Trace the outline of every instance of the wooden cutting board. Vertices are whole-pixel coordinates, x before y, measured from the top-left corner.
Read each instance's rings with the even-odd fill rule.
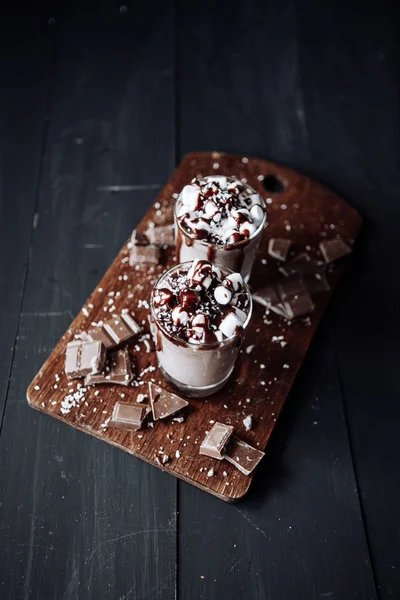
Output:
[[[116,400],[135,403],[137,395],[147,391],[147,382],[152,381],[169,388],[159,372],[153,343],[147,339],[129,344],[129,351],[136,366],[136,378],[142,385],[124,387],[102,385],[86,389],[78,405],[65,414],[61,410],[63,400],[72,387],[76,392],[78,380],[71,386],[64,373],[65,346],[77,333],[90,327],[91,323],[107,319],[127,307],[148,334],[148,302],[153,283],[175,260],[173,248],[163,249],[162,264],[156,266],[144,265],[128,266],[128,242],[122,249],[80,312],[28,388],[27,396],[30,406],[117,447],[228,502],[236,501],[245,495],[255,474],[246,477],[225,460],[219,461],[199,455],[199,446],[214,420],[233,425],[238,436],[260,450],[265,448],[278,417],[346,260],[336,265],[328,276],[331,290],[314,297],[316,308],[310,318],[300,319],[289,326],[279,317],[255,304],[251,324],[248,328],[240,354],[231,379],[221,391],[205,400],[191,400],[183,422],[166,419],[133,433],[106,426]],[[297,254],[310,246],[312,255],[317,249],[319,242],[339,235],[349,243],[353,243],[361,226],[361,219],[357,212],[339,197],[316,182],[289,169],[260,159],[214,152],[189,154],[185,157],[140,224],[137,230],[145,230],[151,221],[156,225],[172,224],[174,197],[195,175],[222,174],[245,178],[267,201],[269,227],[264,232],[250,284],[254,290],[278,278],[277,262],[266,254],[269,237],[287,237],[293,240],[293,249]],[[246,432],[242,419],[249,415],[253,418],[253,428]],[[170,459],[162,465],[161,458],[165,453]],[[215,476],[208,476],[212,468]]]

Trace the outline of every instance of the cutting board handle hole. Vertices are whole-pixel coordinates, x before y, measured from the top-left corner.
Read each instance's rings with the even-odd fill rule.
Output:
[[[286,186],[285,182],[277,176],[272,174],[264,176],[263,183],[264,188],[268,191],[274,193],[278,193],[283,192]]]

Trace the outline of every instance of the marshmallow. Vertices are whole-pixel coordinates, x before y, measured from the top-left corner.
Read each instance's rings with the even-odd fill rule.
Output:
[[[194,336],[188,336],[188,342],[195,345],[196,343],[197,345],[202,343],[201,340]]]
[[[227,229],[223,236],[223,240],[225,241],[229,239],[230,237],[238,232],[237,230],[230,227],[230,228]]]
[[[219,330],[228,338],[232,337],[240,331],[242,327],[242,322],[233,312],[229,312],[224,318],[221,322],[219,326]]]
[[[200,259],[194,259],[194,260],[187,274],[188,278],[192,283],[196,282],[202,285],[205,289],[209,288],[212,282],[211,277],[207,274],[212,272],[212,265],[207,261]]]
[[[199,219],[196,224],[194,229],[201,230],[208,232],[210,231],[210,226],[208,222],[203,219]]]
[[[222,276],[221,271],[217,266],[213,265],[212,266],[212,272],[217,279],[221,280]]]
[[[166,289],[161,289],[157,290],[157,292],[154,296],[154,305],[157,306],[162,306],[169,303],[171,300],[173,295],[171,291],[165,288]]]
[[[204,207],[204,209],[207,215],[211,218],[218,212],[218,208],[215,203],[209,200],[210,201],[207,201]]]
[[[219,340],[219,342],[223,341],[224,337],[223,333],[220,331],[218,330],[214,332],[214,334],[218,342]]]
[[[257,229],[256,225],[253,223],[248,222],[244,222],[239,226],[239,230],[241,234],[245,235],[249,238]]]
[[[189,318],[189,314],[180,306],[176,306],[172,311],[171,315],[173,323],[176,325],[187,325]]]
[[[209,179],[209,181],[217,182],[218,183],[220,188],[224,190],[227,186],[227,178],[224,176],[211,176]]]
[[[222,305],[230,304],[229,303],[232,297],[232,292],[222,285],[218,285],[220,286],[217,286],[214,292],[214,297],[217,302]]]
[[[192,328],[196,335],[197,336],[201,338],[208,327],[207,322],[207,318],[205,314],[199,313],[193,318],[192,323]]]
[[[198,208],[199,196],[199,190],[191,185],[186,185],[183,189],[181,194],[181,198],[182,204],[186,205],[192,212]]]
[[[236,292],[242,288],[243,286],[243,280],[240,274],[241,273],[232,273],[225,278],[222,283],[226,287]]]
[[[229,227],[234,229],[237,225],[237,221],[233,215],[232,214],[228,216],[227,220],[227,224]]]
[[[236,317],[243,323],[246,321],[247,317],[246,313],[237,307],[232,307],[232,311],[233,310]]]
[[[254,205],[263,205],[263,201],[259,194],[254,193],[250,195],[250,197],[251,203]]]
[[[264,215],[264,211],[262,207],[258,204],[254,204],[251,208],[250,210],[250,214],[253,219],[257,222],[259,222],[263,219]]]
[[[215,223],[216,221],[216,223],[220,221],[222,217],[222,213],[219,211],[215,213],[212,218]]]
[[[191,215],[189,210],[188,207],[182,204],[179,209],[177,215],[178,218],[182,217],[185,215],[190,216],[194,216],[192,215]]]

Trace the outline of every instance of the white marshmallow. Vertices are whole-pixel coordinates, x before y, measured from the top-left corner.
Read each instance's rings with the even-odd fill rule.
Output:
[[[253,219],[257,222],[261,222],[264,216],[264,211],[260,205],[259,204],[255,204],[251,207],[250,212],[250,214]]]
[[[209,201],[206,202],[204,206],[204,209],[207,215],[211,218],[217,213],[218,209],[218,208],[215,204],[215,203],[209,200]]]
[[[221,270],[217,267],[218,266],[212,265],[212,271],[216,278],[218,278],[220,281],[222,276],[221,274]]]
[[[176,306],[172,311],[171,316],[173,321],[175,325],[185,325],[188,323],[189,319],[189,314],[180,306]]]
[[[222,285],[218,285],[220,286],[217,286],[214,292],[214,297],[217,302],[222,305],[230,304],[229,303],[232,297],[232,292]]]
[[[186,185],[183,189],[181,195],[181,200],[183,204],[193,211],[195,210],[198,204],[199,194],[199,190],[194,187],[195,186],[190,185]]]
[[[238,273],[232,273],[225,278],[222,283],[224,286],[226,283],[226,287],[233,289],[235,292],[242,288],[243,286],[243,281],[242,276]]]
[[[200,339],[203,336],[207,320],[205,315],[201,313],[199,313],[193,318],[192,323],[192,329]]]
[[[227,178],[224,176],[213,176],[209,178],[209,181],[214,181],[218,183],[221,189],[225,189],[227,185]]]
[[[202,219],[199,219],[195,228],[198,230],[201,230],[209,232],[210,230],[210,226],[208,222]]]
[[[223,333],[220,331],[218,330],[214,332],[214,334],[218,342],[219,340],[219,342],[223,341],[224,337]]]
[[[194,336],[189,336],[188,338],[188,342],[194,345],[198,344],[197,345],[202,343],[201,340]]]
[[[177,214],[178,218],[183,216],[186,215],[191,216],[188,207],[182,204],[179,209]]]
[[[250,199],[253,205],[263,205],[263,201],[260,195],[255,193],[250,195]]]
[[[220,324],[219,329],[224,335],[228,338],[232,337],[237,332],[237,328],[242,326],[242,322],[234,313],[230,312],[225,317]]]
[[[237,226],[237,222],[234,216],[230,215],[229,215],[227,219],[227,223],[229,227],[234,229]]]
[[[247,317],[246,313],[240,309],[235,306],[236,307],[233,307],[234,312],[237,318],[243,323],[246,321]]]
[[[254,223],[247,222],[243,222],[239,227],[239,229],[240,233],[249,237],[258,229]]]
[[[215,213],[213,217],[212,217],[214,222],[216,222],[216,223],[220,221],[222,217],[222,213],[218,211],[218,212]]]
[[[224,242],[225,241],[229,239],[231,235],[232,235],[239,232],[236,229],[230,228],[224,233],[223,238]]]
[[[201,282],[201,285],[206,289],[208,289],[210,286],[212,282],[212,278],[208,276]]]

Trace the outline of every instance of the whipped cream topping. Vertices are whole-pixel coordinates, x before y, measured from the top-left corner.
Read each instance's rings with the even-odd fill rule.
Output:
[[[250,238],[258,229],[263,222],[266,212],[265,203],[259,194],[252,188],[235,177],[217,176],[209,176],[202,179],[193,179],[190,185],[185,186],[177,200],[176,213],[178,223],[189,236],[210,243],[221,246],[228,246]]]
[[[247,319],[251,304],[250,296],[241,276],[239,273],[232,273],[225,276],[218,267],[205,260],[197,259],[190,263],[184,263],[174,270],[161,278],[153,292],[152,300],[154,313],[161,326],[170,334],[192,344],[199,344],[220,342],[238,335],[243,331],[243,326]]]

